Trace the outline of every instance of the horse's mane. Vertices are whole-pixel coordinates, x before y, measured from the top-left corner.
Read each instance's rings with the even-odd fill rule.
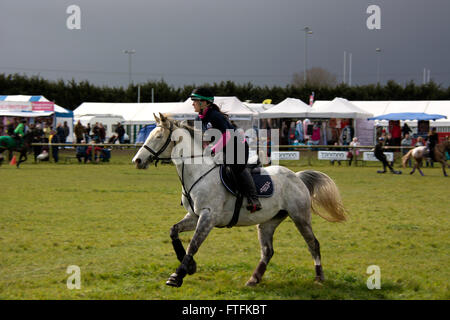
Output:
[[[170,117],[167,117],[167,120],[174,125],[182,129],[186,129],[188,131],[192,138],[194,138],[195,134],[199,133],[198,132],[195,128],[189,125],[184,121],[182,121],[176,120]]]

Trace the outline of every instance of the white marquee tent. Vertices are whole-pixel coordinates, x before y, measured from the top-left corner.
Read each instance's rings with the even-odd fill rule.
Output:
[[[101,103],[85,102],[74,110],[75,121],[87,116],[93,116],[90,119],[91,123],[96,123],[96,118],[104,120],[107,114],[112,120],[111,124],[105,123],[110,126],[109,132],[113,132],[112,128],[117,122],[117,118],[123,117],[123,122],[130,137],[134,142],[138,132],[145,125],[155,123],[154,114],[163,113],[171,116],[176,119],[194,119],[197,115],[192,104],[192,100],[190,98],[183,102],[163,103]],[[222,111],[229,115],[231,120],[236,121],[240,121],[239,126],[244,127],[249,127],[253,118],[257,113],[248,108],[236,97],[215,97],[213,102],[220,107]],[[246,126],[243,122],[248,123]]]
[[[429,122],[431,126],[442,127],[450,127],[450,101],[446,100],[436,100],[414,101],[362,101],[354,100],[356,101],[351,101],[351,103],[368,112],[373,114],[376,117],[384,114],[393,113],[413,112],[433,114],[441,114],[447,116],[447,119],[441,119]],[[313,108],[329,103],[330,101],[319,100],[314,103]],[[405,121],[409,125],[414,127],[417,126],[417,121]],[[380,121],[376,123],[383,125],[387,125],[387,121]]]
[[[69,129],[69,135],[67,138],[67,142],[73,142],[73,112],[53,103],[53,111],[19,111],[3,110],[0,105],[0,117],[24,117],[32,119],[39,117],[53,117],[53,126],[56,127],[59,123],[64,124],[62,123],[67,122]],[[40,103],[43,102],[51,102],[43,96],[39,95],[35,96],[27,95],[0,95],[0,102],[24,104],[28,104],[36,102]],[[34,119],[29,121],[34,122]]]
[[[330,102],[319,105],[313,105],[309,113],[308,117],[313,118],[343,118],[362,119],[366,119],[373,116],[373,114],[362,109],[353,104],[347,100],[342,98],[336,98]]]
[[[301,118],[308,117],[308,113],[312,110],[309,106],[299,99],[291,98],[286,98],[285,100],[267,110],[264,111],[259,114],[259,119],[278,118]]]

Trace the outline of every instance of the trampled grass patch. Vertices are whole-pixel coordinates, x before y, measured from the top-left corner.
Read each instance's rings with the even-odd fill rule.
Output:
[[[329,175],[339,187],[349,218],[346,223],[334,224],[313,215],[313,229],[321,245],[323,264],[326,280],[322,287],[314,283],[314,266],[306,244],[289,218],[274,233],[275,254],[260,285],[251,289],[244,285],[258,263],[260,250],[255,227],[214,229],[201,247],[196,257],[198,273],[186,277],[182,288],[167,287],[165,281],[178,265],[169,236],[169,229],[186,214],[180,205],[181,187],[173,165],[160,165],[144,171],[137,170],[129,163],[133,153],[125,150],[109,163],[81,165],[77,163],[24,163],[19,170],[6,164],[0,167],[0,293],[0,299],[274,299],[449,299],[450,257],[449,185],[440,168],[424,168],[426,176],[377,174],[375,166],[360,167],[330,166],[328,162],[315,163],[310,167],[290,162],[283,163],[294,170],[316,169]],[[75,264],[81,269],[81,289],[68,290],[66,268]],[[368,290],[366,283],[369,276],[366,271],[370,265],[379,265],[381,273],[381,289]],[[186,246],[193,233],[188,232],[180,236]]]

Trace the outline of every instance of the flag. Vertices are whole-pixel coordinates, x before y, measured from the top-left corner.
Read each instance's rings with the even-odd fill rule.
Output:
[[[314,102],[314,92],[312,92],[311,96],[310,94],[309,105],[312,106]]]

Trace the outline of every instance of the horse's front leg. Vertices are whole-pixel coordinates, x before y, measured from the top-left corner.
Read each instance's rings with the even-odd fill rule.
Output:
[[[215,225],[215,221],[211,215],[210,209],[202,209],[198,221],[195,232],[189,245],[187,250],[187,254],[183,258],[180,265],[175,272],[169,278],[166,283],[167,285],[172,286],[179,287],[183,284],[183,279],[188,272],[188,266],[193,263],[193,257],[198,250],[200,246],[207,237],[209,233]]]
[[[27,156],[26,153],[22,154],[22,152],[19,157],[19,161],[18,159],[16,166],[17,166],[18,169],[20,164],[20,163],[25,162],[27,160]]]
[[[178,260],[182,262],[186,252],[180,239],[179,238],[179,233],[187,231],[191,231],[195,229],[199,218],[195,215],[188,213],[183,219],[172,227],[170,231],[170,236],[172,240],[172,244]],[[195,273],[196,269],[196,264],[193,259],[192,262],[188,267],[187,273],[190,275]]]

